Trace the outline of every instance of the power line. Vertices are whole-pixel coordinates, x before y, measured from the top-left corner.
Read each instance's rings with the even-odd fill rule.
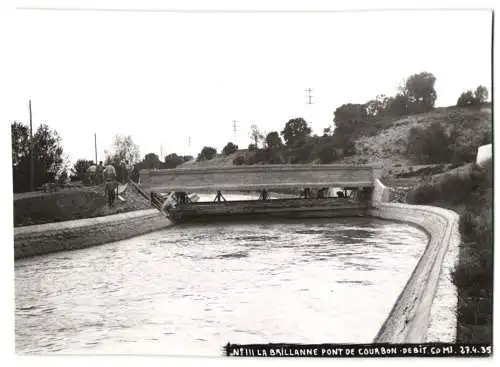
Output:
[[[95,162],[96,166],[98,164],[97,159],[97,144],[96,133],[94,133],[94,140],[95,156]]]

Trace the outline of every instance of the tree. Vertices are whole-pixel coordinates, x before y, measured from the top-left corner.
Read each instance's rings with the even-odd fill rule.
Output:
[[[258,149],[257,145],[253,144],[249,144],[248,147],[248,151],[253,152],[253,151],[257,151]]]
[[[386,115],[393,100],[393,98],[382,94],[383,95],[377,95],[375,99],[370,101],[365,104],[366,108],[366,112],[368,117],[373,117],[377,116],[378,117]]]
[[[474,95],[475,98],[479,105],[480,104],[486,102],[488,98],[488,89],[484,86],[481,85],[476,88]]]
[[[462,93],[458,99],[456,105],[462,107],[472,106],[476,104],[476,99],[472,91],[470,90],[467,91]]]
[[[209,160],[213,159],[216,155],[217,154],[217,150],[215,148],[211,147],[207,147],[205,146],[199,154],[197,158],[197,161],[202,161]]]
[[[275,131],[268,133],[265,139],[267,147],[270,148],[279,148],[283,146],[283,143],[279,134]]]
[[[164,157],[164,162],[162,166],[164,168],[170,169],[175,168],[183,163],[189,159],[186,160],[186,157],[179,156],[175,153],[172,153]],[[193,158],[188,156],[187,158]]]
[[[411,105],[411,112],[423,112],[431,110],[434,106],[435,101],[437,97],[437,94],[434,87],[436,79],[432,73],[426,72],[421,72],[421,73],[410,76],[406,81],[403,95],[406,95]]]
[[[21,123],[17,122],[13,122],[11,125],[11,131],[12,153],[12,163],[15,167],[19,165],[24,159],[29,158],[29,128]]]
[[[338,159],[337,151],[333,143],[333,136],[324,135],[319,139],[318,143],[314,144],[313,154],[313,158],[319,160],[319,163],[323,164],[327,164],[332,162]]]
[[[70,180],[70,175],[72,167],[71,166],[71,162],[69,157],[67,154],[63,154],[61,158],[61,162],[54,168],[56,173],[55,174],[55,181],[59,184],[65,184],[69,182]]]
[[[392,116],[403,116],[409,114],[410,110],[410,103],[407,95],[399,93],[394,97],[390,98],[387,113]]]
[[[140,154],[138,145],[133,142],[131,136],[115,135],[113,143],[112,153],[107,152],[107,162],[111,164],[116,165],[114,164],[123,165],[126,161],[130,164],[134,164],[140,161]]]
[[[69,160],[64,156],[60,138],[56,130],[51,130],[47,125],[41,124],[33,136],[34,173],[34,179],[35,187],[38,187],[47,182],[54,182],[56,177],[62,178],[67,177],[67,171],[69,167]],[[13,170],[13,180],[14,192],[24,192],[30,190],[30,145],[29,128],[21,123],[13,122],[11,126],[12,160]]]
[[[159,169],[161,164],[161,162],[157,154],[153,153],[150,153],[146,154],[142,162],[143,162],[143,169]]]
[[[232,143],[233,142],[228,142],[226,146],[224,147],[222,152],[223,154],[223,155],[227,156],[231,154],[236,152],[238,150],[238,146]]]
[[[302,118],[296,118],[288,121],[285,126],[281,133],[285,141],[287,146],[298,146],[304,144],[310,135],[312,130],[309,127],[306,121]]]
[[[95,164],[92,160],[80,159],[78,159],[74,165],[72,169],[72,173],[71,177],[73,180],[84,181],[85,181],[87,174],[87,169],[91,166]]]
[[[367,115],[366,106],[361,104],[352,104],[344,104],[337,108],[334,113],[334,117],[335,129],[334,133],[347,135],[349,136],[358,132],[362,126],[366,123],[367,119]]]
[[[329,127],[323,129],[323,136],[330,136],[332,133],[332,127],[329,126]]]
[[[479,106],[483,103],[488,99],[488,91],[486,87],[479,85],[475,91],[469,90],[461,94],[457,101],[457,106],[465,107],[472,106]]]
[[[254,143],[256,147],[258,147],[260,140],[261,142],[264,138],[264,136],[263,134],[258,128],[256,124],[252,124],[250,130],[250,136]]]
[[[117,178],[121,178],[124,182],[128,176],[128,170],[133,166],[137,167],[137,163],[140,163],[140,153],[138,145],[134,143],[131,136],[117,135],[114,138],[112,152],[106,152],[106,156],[105,165],[112,165],[115,169]]]
[[[14,192],[22,192],[30,190],[30,148],[29,128],[26,126],[18,122],[13,122],[11,126],[12,162],[13,170],[13,186]]]
[[[35,186],[39,186],[47,182],[53,182],[58,174],[62,174],[62,169],[67,163],[63,158],[63,150],[60,137],[56,131],[50,129],[48,125],[41,124],[33,137],[34,141],[35,165]]]

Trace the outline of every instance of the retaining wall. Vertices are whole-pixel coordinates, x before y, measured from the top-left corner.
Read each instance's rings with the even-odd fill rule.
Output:
[[[452,211],[436,207],[383,202],[387,197],[388,188],[382,185],[377,179],[373,195],[373,208],[368,212],[371,216],[383,219],[406,222],[417,226],[424,230],[429,236],[429,242],[407,283],[373,342],[404,343],[443,342],[454,342],[456,333],[456,313],[457,303],[455,286],[451,283],[450,274],[457,259],[458,247],[460,240],[458,229],[459,215]],[[439,295],[439,302],[435,302],[436,295]]]
[[[36,225],[14,228],[14,253],[16,259],[65,250],[73,250],[125,239],[165,228],[171,224],[166,217],[154,209],[147,209],[107,216],[54,223]]]

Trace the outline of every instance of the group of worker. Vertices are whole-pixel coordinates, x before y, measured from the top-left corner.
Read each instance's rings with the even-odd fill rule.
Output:
[[[104,166],[101,160],[98,165],[90,166],[87,170],[87,182],[93,185],[100,185],[104,183],[105,188],[104,189],[107,202],[109,207],[113,207],[115,200],[118,195],[118,188],[119,184],[116,178],[116,170],[112,165],[108,165]]]
[[[91,185],[100,185],[106,181],[106,177],[114,175],[116,178],[116,173],[115,168],[111,165],[104,166],[101,160],[98,165],[94,165],[90,166],[87,170],[87,182]]]

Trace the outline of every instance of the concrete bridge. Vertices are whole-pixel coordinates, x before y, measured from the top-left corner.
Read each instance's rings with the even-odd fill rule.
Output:
[[[183,168],[156,170],[141,170],[140,175],[140,186],[151,190],[168,192],[173,191],[195,192],[200,191],[214,191],[221,190],[226,191],[274,189],[339,187],[360,189],[373,187],[375,179],[379,177],[380,168],[368,165],[323,165],[302,164],[298,165],[262,165],[240,166],[196,168]]]

